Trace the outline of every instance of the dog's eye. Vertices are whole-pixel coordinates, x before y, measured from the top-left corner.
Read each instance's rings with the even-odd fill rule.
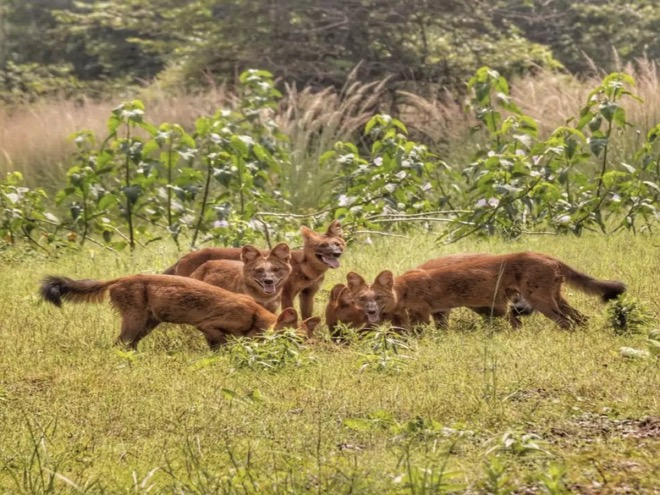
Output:
[[[257,268],[256,267],[255,272],[259,274],[263,274],[265,271],[265,269],[263,268]]]

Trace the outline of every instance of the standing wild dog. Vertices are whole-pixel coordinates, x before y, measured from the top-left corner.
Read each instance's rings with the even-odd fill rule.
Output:
[[[282,243],[277,245],[266,255],[252,245],[247,245],[242,248],[241,261],[227,260],[211,260],[204,263],[193,272],[190,277],[233,292],[245,294],[252,297],[259,305],[274,313],[280,307],[282,291],[285,282],[292,270],[290,263],[291,256],[288,244]]]
[[[325,312],[326,324],[330,332],[333,337],[339,337],[337,328],[339,324],[349,325],[357,329],[361,328],[368,323],[367,317],[363,310],[355,304],[349,289],[344,284],[337,284],[331,289],[330,297]]]
[[[603,301],[614,299],[627,290],[625,285],[618,281],[597,280],[590,276],[579,272],[557,259],[540,253],[522,252],[503,255],[487,255],[443,268],[425,270],[413,269],[396,278],[395,284],[390,283],[391,271],[380,273],[372,287],[372,293],[381,295],[381,307],[395,307],[394,313],[408,310],[412,323],[428,323],[430,314],[458,307],[479,308],[490,308],[493,315],[498,316],[506,315],[510,300],[520,294],[530,306],[564,328],[586,324],[587,318],[568,304],[560,292],[563,282],[586,293],[602,296]],[[518,327],[521,323],[514,311],[507,313],[513,328]],[[379,282],[380,277],[385,279],[385,285]]]
[[[194,279],[164,275],[133,275],[107,281],[85,280],[74,280],[65,277],[49,276],[44,279],[40,288],[41,298],[59,307],[63,301],[80,302],[101,302],[108,291],[111,303],[122,318],[121,332],[117,340],[135,349],[139,341],[161,323],[191,324],[203,333],[210,347],[214,349],[226,342],[228,336],[256,336],[271,328],[275,330],[297,326],[297,312],[292,308],[286,309],[278,316],[261,307],[249,296],[233,293]],[[299,330],[309,336],[320,319],[311,318],[302,322]]]
[[[490,255],[483,253],[461,253],[459,254],[447,255],[431,259],[416,268],[426,270],[444,268],[465,261],[478,259]],[[516,313],[517,316],[531,315],[533,310],[520,295],[513,298],[510,310]],[[433,320],[438,328],[446,328],[450,311],[439,311],[432,314]],[[476,313],[483,316],[496,316],[490,307],[482,308],[470,308]]]
[[[325,273],[329,268],[338,268],[340,264],[339,260],[345,248],[345,243],[340,222],[335,219],[330,225],[325,234],[319,234],[306,227],[301,227],[301,231],[304,241],[303,249],[291,251],[291,261],[292,272],[284,285],[282,295],[282,308],[292,307],[295,297],[299,294],[301,315],[303,319],[312,316],[314,297],[323,281]],[[189,253],[181,258],[171,267],[163,273],[188,277],[201,265],[210,260],[225,259],[240,260],[241,248],[206,248],[201,250]]]

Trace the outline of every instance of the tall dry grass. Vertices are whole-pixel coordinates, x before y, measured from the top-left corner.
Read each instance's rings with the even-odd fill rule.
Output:
[[[75,148],[69,138],[75,132],[86,129],[92,130],[100,140],[107,134],[106,123],[113,108],[121,101],[93,101],[89,100],[75,101],[60,100],[41,102],[28,107],[0,108],[0,174],[4,176],[7,171],[20,171],[29,185],[47,185],[62,181]],[[158,87],[154,86],[141,93],[125,96],[121,99],[141,98],[147,107],[147,119],[158,124],[166,122],[178,123],[190,129],[198,116],[212,114],[220,107],[225,106],[232,96],[222,85],[200,94],[167,94]]]
[[[440,152],[447,161],[454,164],[466,163],[476,147],[483,143],[483,135],[470,132],[477,121],[463,111],[463,103],[452,94],[446,93],[437,98],[425,98],[412,93],[401,92],[399,96],[402,119],[418,137]],[[589,93],[601,83],[605,74],[594,69],[594,75],[581,81],[572,76],[546,70],[511,81],[511,97],[524,113],[538,122],[541,136],[546,136],[559,126],[564,125],[571,119],[578,120],[580,110],[587,102]],[[656,62],[648,59],[639,59],[619,69],[635,78],[636,86],[632,92],[642,99],[641,103],[629,98],[622,101],[628,120],[633,126],[615,136],[611,157],[613,161],[626,159],[640,145],[649,129],[660,121],[660,74]]]
[[[276,119],[289,140],[292,161],[285,168],[282,189],[288,191],[295,211],[316,207],[322,198],[323,184],[335,176],[338,170],[319,166],[319,158],[339,140],[359,141],[364,124],[374,113],[396,111],[399,117],[409,128],[412,139],[424,142],[449,163],[459,168],[468,163],[477,147],[483,144],[483,134],[471,132],[476,123],[472,116],[463,111],[463,97],[447,92],[434,98],[426,98],[410,92],[397,92],[394,99],[386,87],[386,82],[362,83],[351,77],[340,91],[329,88],[319,91],[287,85]],[[91,129],[101,136],[105,135],[105,122],[118,101],[106,102],[86,101],[82,104],[69,101],[50,101],[24,108],[0,109],[0,174],[13,170],[21,171],[30,185],[56,185],[62,180],[73,149],[67,137],[78,130]],[[512,97],[525,113],[538,121],[543,136],[578,115],[587,98],[588,93],[602,81],[602,73],[582,81],[567,75],[542,71],[536,74],[512,81]],[[632,75],[637,82],[636,92],[645,103],[640,104],[630,100],[625,104],[627,116],[634,127],[617,136],[610,159],[625,161],[643,138],[648,129],[660,120],[660,78],[656,62],[642,59],[621,69]],[[190,129],[197,117],[214,113],[216,109],[233,104],[233,95],[224,87],[220,86],[199,94],[169,93],[154,85],[134,96],[144,100],[147,107],[147,117],[152,123],[176,122]]]
[[[282,130],[289,138],[291,161],[284,173],[284,189],[288,191],[294,211],[317,207],[323,199],[324,184],[337,175],[336,165],[319,166],[321,155],[332,148],[339,141],[355,141],[369,118],[378,112],[386,90],[385,81],[368,83],[362,83],[356,80],[354,71],[340,92],[329,87],[317,93],[308,87],[300,91],[294,86],[287,86],[281,112],[278,116],[277,120]]]

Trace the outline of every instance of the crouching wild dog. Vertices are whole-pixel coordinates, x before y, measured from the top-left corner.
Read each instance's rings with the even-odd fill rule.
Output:
[[[329,226],[325,234],[319,234],[306,227],[300,227],[304,242],[302,250],[291,250],[291,262],[292,272],[284,285],[282,293],[282,308],[293,307],[294,298],[299,294],[301,315],[303,319],[312,317],[314,297],[323,282],[325,273],[330,268],[337,268],[341,265],[339,260],[345,248],[345,243],[340,222],[335,219]],[[163,274],[177,275],[186,277],[193,273],[200,265],[210,260],[228,259],[233,260],[240,260],[241,248],[206,248],[186,254]]]
[[[560,292],[563,282],[588,294],[599,295],[604,302],[616,298],[626,290],[625,284],[618,281],[598,280],[574,269],[557,259],[540,253],[523,252],[503,255],[485,255],[446,267],[427,270],[413,269],[394,279],[389,271],[381,272],[367,292],[362,287],[362,293],[368,297],[362,301],[359,292],[352,291],[357,303],[367,312],[375,306],[395,314],[409,313],[411,323],[427,323],[431,314],[458,307],[479,308],[489,308],[494,317],[508,314],[512,327],[517,327],[521,324],[516,313],[508,310],[509,301],[521,294],[527,304],[564,328],[586,324],[587,318],[568,304]]]
[[[297,326],[297,312],[292,308],[287,308],[278,316],[261,307],[249,296],[233,293],[194,279],[164,275],[133,275],[107,281],[86,280],[74,280],[65,277],[49,276],[44,279],[40,288],[41,298],[59,307],[63,301],[80,302],[101,302],[108,291],[112,305],[122,317],[121,331],[117,341],[136,349],[139,341],[161,323],[191,324],[203,333],[210,347],[214,349],[226,342],[229,336],[256,336],[271,328],[275,330]],[[309,337],[320,318],[309,318],[297,329]]]
[[[349,289],[344,284],[336,284],[331,291],[328,303],[326,307],[325,314],[326,324],[333,338],[341,337],[338,333],[338,325],[342,324],[359,329],[366,325],[368,320],[363,310],[355,304]]]
[[[490,255],[483,253],[461,253],[459,254],[447,255],[431,259],[416,268],[426,270],[444,268],[460,262],[479,259],[479,258]],[[511,302],[510,310],[518,316],[523,316],[532,314],[534,310],[525,301],[520,295],[516,295]],[[446,328],[450,311],[439,311],[432,314],[433,320],[438,328]],[[482,316],[494,316],[491,308],[486,307],[482,308],[471,308],[473,311]]]
[[[406,310],[397,306],[398,299],[395,292],[394,277],[391,271],[385,270],[378,275],[373,284],[369,285],[361,275],[351,271],[347,275],[347,286],[351,296],[355,303],[364,313],[370,326],[389,321],[394,327],[405,329],[409,328],[409,320]]]
[[[292,270],[290,263],[291,256],[288,244],[282,243],[274,247],[267,256],[253,246],[247,245],[242,248],[241,261],[227,260],[211,260],[204,263],[193,272],[189,277],[233,292],[245,294],[252,297],[259,305],[274,313],[280,307],[282,291],[285,282]]]

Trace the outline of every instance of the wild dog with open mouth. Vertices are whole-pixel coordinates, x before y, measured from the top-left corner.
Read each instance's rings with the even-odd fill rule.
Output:
[[[520,294],[529,305],[562,327],[567,329],[586,324],[587,317],[571,306],[562,295],[561,290],[563,282],[586,293],[600,296],[603,301],[614,299],[626,291],[626,286],[620,281],[599,280],[580,272],[551,256],[532,252],[521,252],[503,255],[486,255],[442,268],[426,270],[413,269],[394,279],[389,271],[381,272],[365,294],[371,297],[362,300],[357,294],[356,301],[367,312],[375,306],[399,314],[407,310],[413,323],[428,323],[431,314],[458,307],[479,308],[489,308],[494,316],[503,316],[508,314],[511,325],[516,329],[521,322],[512,311],[508,311],[510,300]]]
[[[431,259],[416,268],[426,270],[444,268],[460,262],[474,260],[489,255],[485,253],[461,253],[459,254],[447,255]],[[534,311],[519,294],[513,297],[510,308],[516,317],[531,315]],[[450,311],[440,311],[432,314],[433,320],[438,328],[446,328],[448,324],[448,320]],[[504,316],[502,315],[495,315],[490,307],[482,308],[470,308],[476,313],[483,316]]]
[[[291,251],[291,262],[292,271],[283,288],[282,297],[282,308],[292,307],[295,297],[299,295],[301,315],[303,319],[311,317],[313,310],[314,296],[318,291],[324,279],[325,272],[330,268],[338,268],[340,264],[340,258],[345,248],[345,243],[340,222],[335,219],[329,226],[325,234],[319,234],[306,227],[300,227],[304,242],[303,249]],[[210,260],[225,259],[240,260],[241,248],[206,248],[186,254],[164,273],[182,276],[188,276],[202,264]]]
[[[229,336],[242,337],[254,337],[270,329],[278,330],[297,326],[297,312],[292,308],[287,308],[277,316],[259,305],[251,297],[231,292],[194,279],[164,275],[132,275],[107,281],[79,280],[56,276],[47,276],[41,284],[40,294],[43,299],[59,307],[63,301],[80,302],[101,302],[108,291],[112,306],[118,311],[122,319],[121,331],[117,341],[133,348],[160,323],[191,324],[202,332],[211,348],[215,349],[226,342]],[[321,319],[317,317],[304,320],[297,329],[308,337]]]
[[[389,321],[395,328],[408,329],[410,325],[409,318],[405,308],[399,308],[394,285],[394,277],[391,271],[385,270],[376,277],[373,284],[368,284],[363,277],[354,272],[348,272],[347,277],[347,287],[354,303],[362,310],[367,319],[368,324],[372,326]]]
[[[331,335],[335,338],[341,337],[338,333],[338,325],[342,324],[353,327],[356,329],[360,329],[366,325],[368,321],[366,315],[362,309],[356,305],[349,289],[343,284],[337,284],[331,289],[330,297],[325,312],[326,324]]]
[[[227,260],[211,260],[204,263],[193,272],[190,277],[233,292],[249,295],[259,304],[273,313],[280,307],[283,287],[292,270],[290,263],[291,256],[288,244],[280,243],[273,248],[267,256],[252,245],[247,245],[242,248],[241,261]]]

